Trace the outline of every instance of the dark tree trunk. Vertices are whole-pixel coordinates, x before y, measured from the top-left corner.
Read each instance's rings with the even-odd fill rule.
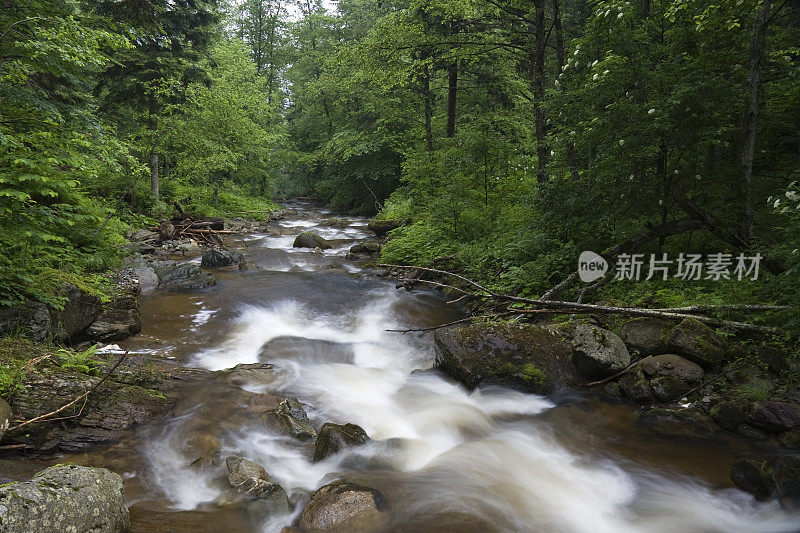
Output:
[[[565,57],[563,33],[560,8],[561,4],[560,0],[554,0],[553,5],[554,28],[556,41],[556,53],[558,72],[562,73],[565,62]],[[567,139],[565,147],[567,161],[572,179],[576,181],[579,179],[579,175],[574,142],[571,137]],[[562,87],[562,91],[565,89]]]
[[[448,91],[446,136],[450,138],[454,137],[456,129],[456,103],[457,95],[458,73],[458,65],[454,62],[448,67]]]
[[[158,153],[154,147],[153,147],[150,154],[150,162],[151,184],[151,191],[153,196],[157,201],[159,198],[159,157]]]
[[[534,0],[535,14],[534,25],[535,39],[532,62],[532,79],[534,102],[534,116],[537,144],[537,179],[540,184],[545,184],[548,180],[547,166],[549,159],[549,149],[547,145],[547,127],[545,111],[543,106],[545,89],[545,74],[544,70],[546,46],[546,33],[545,4],[544,0]]]
[[[426,146],[428,151],[433,151],[434,149],[433,141],[432,122],[433,111],[431,91],[430,90],[430,69],[426,62],[423,68],[423,72],[421,81],[424,107],[425,125],[425,130]]]
[[[760,9],[756,14],[753,29],[747,79],[748,93],[748,99],[743,128],[743,138],[740,165],[740,186],[743,209],[740,222],[742,239],[748,244],[752,242],[754,231],[754,220],[752,202],[752,183],[753,163],[757,133],[759,110],[759,97],[762,81],[762,75],[765,52],[765,39],[771,7],[771,0],[763,0]]]

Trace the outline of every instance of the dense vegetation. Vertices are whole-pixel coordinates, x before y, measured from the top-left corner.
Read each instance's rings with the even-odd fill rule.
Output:
[[[0,299],[6,304],[28,298],[51,299],[59,280],[85,272],[101,272],[115,262],[123,228],[167,215],[179,204],[185,211],[220,214],[268,209],[271,196],[312,196],[341,210],[403,221],[382,251],[385,261],[424,264],[459,270],[507,291],[540,296],[574,271],[580,251],[647,254],[720,253],[739,254],[764,256],[758,281],[707,279],[601,283],[581,297],[667,305],[690,303],[795,303],[800,295],[800,189],[800,6],[790,0],[645,0],[638,2],[603,0],[340,1],[333,12],[315,0],[126,0],[120,1],[14,0],[0,7],[0,238],[1,242]],[[797,312],[764,319],[797,326]],[[560,295],[574,299],[585,286],[575,283]]]

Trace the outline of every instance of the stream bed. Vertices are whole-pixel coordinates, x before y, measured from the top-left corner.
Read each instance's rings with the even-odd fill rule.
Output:
[[[359,480],[385,493],[389,505],[385,531],[458,532],[775,532],[800,530],[800,517],[784,512],[777,502],[758,503],[729,480],[730,465],[750,448],[741,440],[693,443],[668,437],[640,424],[635,406],[609,403],[571,390],[547,398],[496,387],[468,391],[433,367],[434,355],[431,335],[403,334],[386,330],[434,326],[461,316],[440,292],[429,290],[397,290],[393,281],[378,278],[344,256],[355,242],[372,237],[363,218],[348,218],[334,226],[320,225],[330,213],[306,204],[291,204],[288,217],[271,224],[270,232],[240,237],[236,245],[252,266],[247,270],[223,269],[215,272],[220,282],[210,290],[193,293],[150,292],[142,297],[142,333],[120,344],[121,348],[167,358],[186,366],[222,371],[240,364],[262,362],[274,365],[274,379],[260,384],[234,382],[222,377],[190,385],[170,419],[140,426],[119,442],[81,454],[60,456],[57,460],[107,467],[123,475],[134,531],[278,531],[292,523],[312,491],[337,478]],[[359,424],[373,440],[317,463],[312,463],[313,446],[274,432],[258,417],[253,398],[296,396],[317,428],[326,422]],[[252,524],[235,506],[225,505],[224,456],[238,454],[262,465],[298,505],[294,513],[270,518],[266,523]],[[295,236],[312,228],[334,245],[323,252],[292,248]],[[217,466],[203,470],[192,464],[211,455]]]

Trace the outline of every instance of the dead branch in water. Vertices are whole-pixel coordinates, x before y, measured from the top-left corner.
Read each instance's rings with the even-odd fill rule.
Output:
[[[748,331],[766,334],[779,333],[778,328],[731,320],[726,320],[701,314],[715,311],[726,312],[734,311],[779,310],[785,308],[781,306],[729,306],[692,306],[681,308],[671,308],[655,309],[635,307],[623,307],[554,300],[543,298],[536,299],[498,293],[487,288],[461,275],[438,269],[409,265],[378,264],[378,266],[412,271],[414,277],[406,279],[397,287],[404,286],[409,289],[412,283],[423,283],[437,287],[451,289],[461,294],[460,299],[471,298],[485,302],[495,303],[499,302],[516,306],[506,308],[518,314],[572,314],[585,313],[618,314],[626,316],[660,318],[676,320],[692,318],[713,327],[723,327],[743,331]],[[420,272],[428,272],[457,279],[479,290],[472,291],[437,281],[427,280],[417,277]]]
[[[44,414],[23,422],[15,426],[8,428],[8,432],[14,431],[33,423],[60,420],[66,418],[73,418],[83,412],[82,411],[90,394],[97,390],[116,370],[129,354],[129,351],[126,351],[106,374],[94,385],[84,393],[57,409],[48,413]],[[79,414],[68,417],[51,418],[81,401],[84,400],[84,403],[80,410]]]

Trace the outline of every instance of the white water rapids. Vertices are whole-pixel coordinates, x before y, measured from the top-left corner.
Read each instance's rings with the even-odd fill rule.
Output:
[[[345,309],[322,309],[304,292],[272,298],[269,286],[252,288],[265,294],[240,305],[225,323],[225,334],[191,356],[190,365],[219,371],[242,363],[269,362],[275,366],[278,378],[269,388],[271,393],[299,398],[316,428],[325,422],[354,423],[364,428],[373,441],[314,464],[307,448],[284,436],[270,432],[257,424],[241,426],[222,442],[222,457],[236,453],[263,465],[271,477],[290,493],[306,495],[345,472],[356,472],[382,482],[389,490],[392,515],[387,531],[453,530],[436,524],[439,519],[465,525],[460,531],[565,532],[798,532],[800,517],[784,512],[776,502],[758,503],[750,495],[732,488],[715,488],[702,480],[666,470],[656,470],[611,454],[595,452],[590,434],[565,446],[546,419],[556,404],[545,398],[496,387],[469,391],[436,372],[415,370],[431,368],[434,358],[431,338],[386,331],[409,325],[404,313],[416,296],[396,291],[392,283],[380,283],[354,295],[352,287]],[[151,479],[175,509],[191,510],[216,501],[222,490],[209,475],[188,466],[194,458],[185,456],[179,428],[197,414],[190,411],[167,425],[145,448]],[[315,224],[310,219],[282,223],[292,234],[250,241],[249,247],[278,245],[299,269],[288,268],[285,256],[274,270],[307,270],[310,253],[294,253],[289,247],[294,235]],[[328,227],[327,238],[349,239],[362,237],[361,222],[343,229],[338,233]],[[279,516],[262,525],[264,531],[274,532],[292,523],[294,516]],[[196,329],[219,317],[204,307],[192,323]],[[348,248],[340,243],[333,254]],[[304,276],[326,275],[318,271]]]

